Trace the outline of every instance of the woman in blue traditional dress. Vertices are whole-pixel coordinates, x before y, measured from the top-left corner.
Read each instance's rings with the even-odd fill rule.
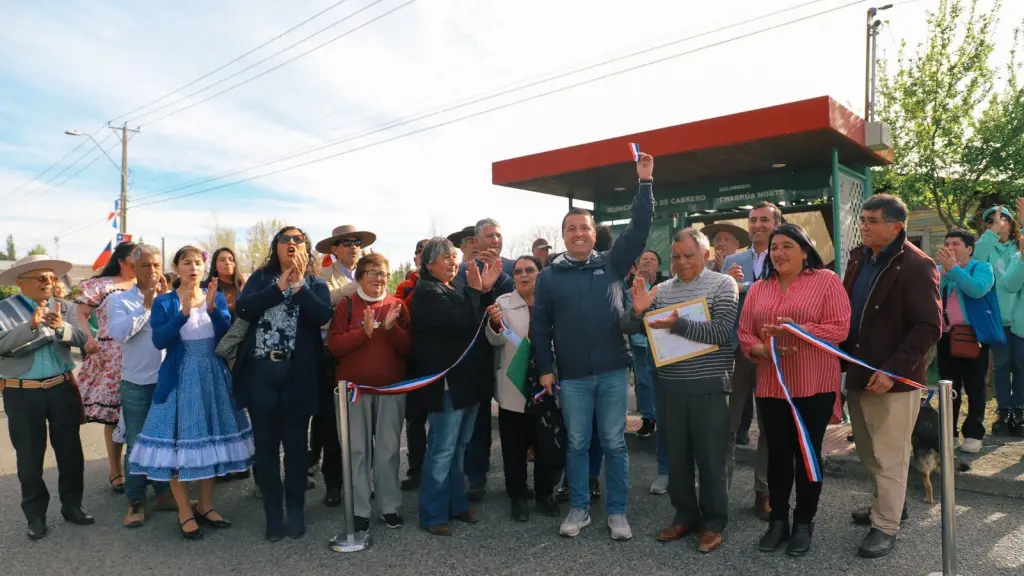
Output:
[[[144,474],[152,480],[169,481],[178,510],[178,520],[183,537],[190,540],[202,539],[199,522],[218,528],[227,528],[231,524],[214,509],[212,501],[215,477],[243,471],[250,466],[254,450],[251,427],[243,411],[237,409],[231,397],[230,373],[223,360],[214,353],[216,344],[231,325],[226,298],[217,291],[215,278],[205,292],[199,287],[204,267],[202,251],[188,245],[178,251],[172,262],[181,282],[177,289],[156,298],[152,304],[151,319],[154,346],[167,352],[160,369],[152,407],[130,458],[130,474]],[[199,481],[200,495],[197,505],[191,506],[186,482]]]

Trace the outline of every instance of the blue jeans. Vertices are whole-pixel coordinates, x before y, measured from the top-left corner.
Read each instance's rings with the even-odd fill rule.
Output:
[[[120,391],[125,429],[125,435],[124,470],[128,471],[131,452],[144,425],[151,406],[156,384],[146,385],[138,385],[122,379],[120,387]],[[138,474],[127,474],[124,484],[125,494],[129,502],[145,500],[146,496],[147,476]],[[167,494],[171,491],[168,482],[152,482],[155,493],[159,495]]]
[[[482,487],[486,485],[487,477],[490,467],[490,459],[492,440],[492,418],[490,402],[480,404],[475,417],[472,437],[466,448],[464,470],[471,487]]]
[[[589,478],[600,478],[603,456],[602,447],[598,428],[596,413],[593,422],[590,447],[589,452]]]
[[[626,368],[584,378],[563,380],[560,385],[562,411],[567,433],[567,474],[569,482],[571,508],[589,510],[590,502],[588,472],[594,417],[597,417],[597,430],[606,463],[606,510],[609,515],[625,514],[628,489],[628,456],[624,435],[628,404],[628,391],[629,373]]]
[[[468,510],[469,506],[463,470],[466,448],[473,434],[479,403],[462,409],[453,409],[450,395],[445,391],[443,402],[444,411],[428,413],[427,449],[420,477],[419,494],[419,518],[421,526],[426,527],[446,524],[454,517]]]
[[[650,354],[649,348],[631,345],[633,357],[635,391],[637,410],[643,420],[657,420],[654,394],[652,386],[653,359]]]
[[[1024,409],[1024,339],[1012,334],[1008,328],[1004,328],[1007,342],[1005,346],[992,346],[994,370],[994,387],[998,408],[1003,410],[1014,409]]]

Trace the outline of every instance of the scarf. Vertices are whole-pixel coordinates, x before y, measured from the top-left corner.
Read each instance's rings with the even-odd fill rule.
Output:
[[[387,296],[386,290],[378,297],[372,297],[366,294],[361,287],[357,287],[357,295],[366,302],[375,303],[383,301]]]

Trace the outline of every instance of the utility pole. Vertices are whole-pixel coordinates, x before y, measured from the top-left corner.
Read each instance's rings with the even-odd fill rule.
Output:
[[[866,55],[865,68],[864,119],[871,122],[874,117],[874,90],[877,58],[876,53],[876,39],[881,22],[874,19],[878,12],[892,8],[893,4],[887,4],[881,7],[872,7],[867,10],[866,25],[866,43],[865,47]]]
[[[56,235],[53,239],[55,244],[55,258],[59,258],[59,249],[60,237]]]
[[[128,175],[128,132],[138,133],[139,129],[130,130],[127,126],[127,122],[125,122],[120,129],[121,132],[120,137],[122,145],[122,153],[120,170],[121,174],[120,209],[120,227],[119,231],[123,234],[127,234],[127,197]],[[117,128],[113,126],[109,127],[117,132]]]
[[[165,272],[166,256],[166,250],[165,237],[161,237],[161,272]]]

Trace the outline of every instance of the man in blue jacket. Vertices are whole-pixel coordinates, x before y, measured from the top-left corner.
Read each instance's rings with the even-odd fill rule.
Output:
[[[600,438],[605,457],[608,525],[613,539],[624,540],[633,536],[626,517],[628,482],[628,455],[624,438],[631,353],[619,322],[623,312],[623,279],[644,249],[652,225],[654,209],[653,184],[653,157],[642,153],[636,167],[640,184],[631,209],[631,222],[609,251],[595,252],[596,228],[593,216],[585,210],[573,209],[563,218],[562,231],[567,252],[557,256],[538,276],[531,322],[535,359],[542,386],[551,394],[554,386],[556,360],[563,415],[567,433],[567,475],[569,480],[571,510],[559,529],[562,535],[574,537],[591,522],[588,471],[592,424],[596,413]]]

